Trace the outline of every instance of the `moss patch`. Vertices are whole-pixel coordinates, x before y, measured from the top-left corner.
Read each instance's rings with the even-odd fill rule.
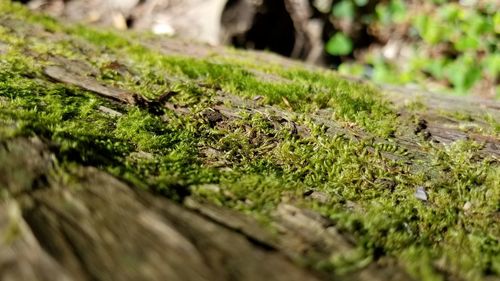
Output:
[[[461,141],[448,145],[439,145],[415,138],[417,151],[426,157],[412,157],[407,149],[399,144],[396,137],[413,125],[399,118],[394,108],[371,86],[344,80],[332,72],[268,64],[258,65],[247,59],[228,59],[216,54],[206,57],[168,56],[141,43],[141,35],[116,33],[79,26],[59,24],[51,18],[30,13],[20,6],[4,2],[0,6],[0,41],[10,46],[0,57],[0,139],[23,135],[38,135],[56,144],[60,165],[80,164],[96,166],[136,185],[180,201],[188,193],[254,216],[264,223],[270,223],[272,213],[280,202],[286,201],[315,210],[334,221],[339,228],[355,236],[360,251],[341,257],[336,255],[310,264],[326,271],[347,272],[383,256],[396,257],[419,280],[439,280],[448,275],[470,280],[481,280],[490,275],[500,276],[499,214],[500,210],[500,170],[495,159],[481,156],[481,145],[470,141]],[[180,114],[174,110],[166,110],[158,116],[145,109],[115,103],[73,86],[53,82],[42,74],[43,67],[56,63],[54,57],[86,62],[89,75],[106,84],[140,94],[150,100],[172,92],[169,102],[177,108],[185,108],[188,114]],[[271,106],[288,114],[288,121],[274,112],[252,112],[232,106],[230,100],[224,104],[237,117],[215,124],[207,119],[205,112],[220,104],[216,99],[222,92],[241,97],[247,101]],[[338,125],[353,134],[329,131],[326,126],[315,121],[316,117]],[[328,199],[318,202],[303,195],[312,190],[324,193]],[[424,202],[413,195],[417,188],[424,188],[429,199]],[[257,72],[281,78],[276,81],[264,80]],[[201,188],[206,184],[217,185],[216,189]],[[294,125],[307,132],[297,135]],[[114,115],[101,109],[107,108],[119,113]],[[21,21],[31,22],[27,27]],[[400,156],[388,158],[385,154]]]

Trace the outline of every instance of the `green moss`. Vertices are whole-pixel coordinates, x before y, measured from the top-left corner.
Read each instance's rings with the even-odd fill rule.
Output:
[[[24,20],[37,26],[35,27],[41,26],[50,32],[60,32],[64,30],[65,24],[57,20],[50,16],[46,15],[42,13],[34,13],[21,4],[17,1],[13,2],[14,1],[7,0],[0,3],[0,9],[7,15],[14,16],[18,18],[22,18]]]
[[[495,136],[500,136],[500,122],[494,118],[491,114],[488,114],[483,117],[486,122],[490,125]]]
[[[469,280],[480,280],[488,274],[500,275],[500,247],[497,242],[500,232],[496,218],[500,201],[500,168],[492,159],[479,156],[480,146],[472,142],[457,142],[448,146],[419,143],[424,158],[409,158],[408,151],[390,138],[397,130],[411,126],[398,118],[390,104],[372,87],[344,80],[332,72],[256,63],[247,59],[222,58],[217,55],[200,58],[165,55],[140,43],[141,36],[136,34],[119,35],[111,31],[98,31],[83,26],[61,25],[52,19],[28,12],[20,6],[1,2],[0,23],[6,23],[0,30],[0,40],[11,47],[0,56],[0,139],[37,134],[56,145],[61,165],[93,165],[136,185],[180,201],[187,191],[221,205],[250,214],[265,223],[271,221],[271,214],[280,202],[286,201],[315,210],[335,221],[340,229],[355,236],[359,244],[355,252],[309,263],[326,271],[349,272],[381,256],[397,257],[419,280],[437,280],[443,276],[435,263],[443,263],[449,272]],[[77,88],[50,81],[42,73],[43,66],[54,63],[49,58],[56,56],[85,61],[95,69],[97,80],[154,99],[167,92],[174,93],[169,102],[191,111],[182,115],[168,110],[160,117],[144,109],[118,104]],[[237,117],[215,127],[204,119],[202,112],[214,104],[219,90],[247,98],[263,95],[264,103],[281,107],[306,134],[297,137],[289,123],[276,125],[272,112],[251,113],[234,108]],[[362,137],[350,137],[341,132],[333,133],[307,117],[314,112],[340,124],[350,124],[363,132]],[[312,189],[328,194],[328,202],[317,202],[303,197],[304,192]],[[429,197],[428,203],[416,199],[414,194],[416,187],[425,187]],[[15,30],[16,19],[27,19],[32,25]],[[122,113],[118,117],[102,111],[102,106]],[[281,78],[274,81],[264,79],[256,72]],[[214,183],[218,188],[210,190],[197,187]],[[43,27],[50,35],[30,31]],[[385,158],[384,153],[405,157]],[[54,32],[61,36],[52,45]],[[376,137],[388,138],[386,142],[378,142]],[[491,116],[490,124],[497,124]]]

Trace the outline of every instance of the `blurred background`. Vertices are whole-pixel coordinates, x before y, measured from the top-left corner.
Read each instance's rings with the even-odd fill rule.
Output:
[[[54,16],[66,18],[70,20],[107,26],[122,30],[129,29],[143,31],[216,45],[230,45],[240,48],[272,51],[285,56],[338,70],[342,74],[368,79],[378,83],[412,85],[429,90],[500,100],[500,0],[412,0],[408,1],[396,0],[376,1],[368,0],[114,0],[22,0],[32,9],[44,11]]]

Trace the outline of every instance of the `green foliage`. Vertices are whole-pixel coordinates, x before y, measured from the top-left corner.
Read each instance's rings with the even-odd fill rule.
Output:
[[[404,49],[405,54],[403,58],[397,57],[386,57],[378,51],[365,50],[363,58],[353,64],[369,64],[373,69],[373,75],[367,75],[375,81],[389,83],[419,83],[425,85],[440,83],[442,88],[451,90],[456,93],[463,94],[468,93],[481,83],[493,90],[497,89],[497,96],[500,96],[498,85],[500,78],[499,61],[500,43],[499,39],[500,17],[498,12],[499,6],[495,1],[486,1],[469,6],[461,4],[455,1],[439,1],[421,0],[410,3],[399,0],[382,1],[376,5],[374,11],[361,10],[357,8],[357,2],[352,0],[345,0],[333,5],[333,18],[342,18],[353,21],[362,18],[369,32],[383,41],[388,43],[399,42]],[[358,68],[353,68],[351,62],[345,62],[340,68],[344,74],[359,75]],[[344,55],[349,53],[329,52],[329,41],[326,48],[331,55]]]
[[[400,23],[405,20],[408,12],[407,6],[406,6],[404,1],[400,0],[389,0],[391,1],[381,3],[377,5],[375,11],[376,15],[375,22],[379,21],[382,24],[389,24]]]
[[[347,0],[343,0],[333,6],[332,11],[332,15],[336,17],[342,18],[346,18],[351,20],[354,19],[355,15],[355,8],[356,4],[352,1]]]
[[[334,35],[334,36],[330,38],[326,45],[326,50],[329,54],[334,55],[346,55],[351,53],[352,51],[352,47],[353,47],[351,39],[344,34],[340,32]]]

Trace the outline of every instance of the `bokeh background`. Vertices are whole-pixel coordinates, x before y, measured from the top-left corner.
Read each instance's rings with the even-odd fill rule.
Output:
[[[493,99],[500,99],[500,0],[462,0],[458,1],[436,0],[388,0],[384,1],[360,0],[134,0],[23,0],[30,8],[47,12],[52,15],[70,20],[117,28],[143,31],[216,45],[232,45],[239,48],[266,50],[278,53],[285,56],[336,69],[344,75],[366,78],[378,83],[411,85],[433,91]]]

